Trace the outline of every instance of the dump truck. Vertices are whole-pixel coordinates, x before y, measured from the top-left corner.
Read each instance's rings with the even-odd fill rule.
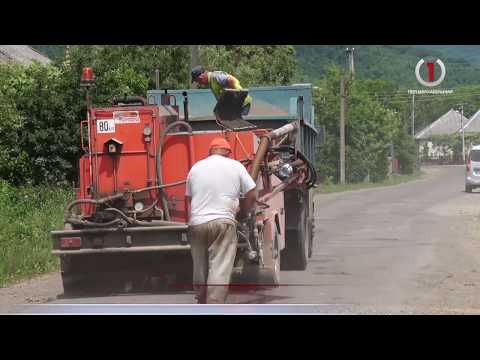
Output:
[[[231,157],[243,164],[257,184],[258,200],[253,210],[238,220],[238,246],[232,283],[243,282],[265,286],[280,285],[280,270],[305,270],[313,247],[314,205],[312,190],[318,180],[314,165],[318,130],[314,125],[314,109],[312,103],[312,86],[308,84],[252,88],[242,91],[226,91],[225,103],[242,102],[247,92],[254,98],[249,116],[223,115],[215,111],[217,102],[209,89],[157,89],[148,91],[145,98],[141,96],[114,98],[110,107],[97,108],[92,104],[90,93],[96,85],[92,69],[84,68],[80,85],[86,89],[87,117],[80,122],[80,145],[83,153],[79,162],[79,185],[75,200],[66,206],[63,229],[52,231],[53,248],[52,254],[60,257],[63,286],[66,294],[77,292],[98,284],[110,284],[121,274],[138,274],[139,283],[148,288],[152,280],[169,282],[185,288],[192,286],[192,261],[188,233],[189,210],[185,195],[186,178],[191,166],[208,156],[209,142],[216,137],[224,137],[232,147]]]

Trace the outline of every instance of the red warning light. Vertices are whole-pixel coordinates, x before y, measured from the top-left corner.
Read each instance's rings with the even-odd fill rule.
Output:
[[[91,87],[95,86],[95,79],[92,68],[90,67],[84,67],[82,73],[81,77],[81,81],[80,83],[82,87]]]
[[[82,72],[81,81],[92,81],[93,79],[93,71],[91,67],[85,67]]]

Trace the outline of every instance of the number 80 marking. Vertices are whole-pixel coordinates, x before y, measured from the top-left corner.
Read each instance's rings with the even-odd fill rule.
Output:
[[[97,132],[100,133],[114,133],[115,131],[115,123],[113,119],[108,119],[106,120],[98,120],[97,123]]]

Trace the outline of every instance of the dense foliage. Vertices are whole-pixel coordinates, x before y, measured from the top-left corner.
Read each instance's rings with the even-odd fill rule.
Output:
[[[145,96],[148,89],[153,88],[155,68],[160,70],[160,84],[162,88],[187,88],[190,84],[190,55],[188,46],[160,45],[144,46],[122,45],[108,46],[80,45],[70,47],[65,57],[57,59],[52,65],[44,66],[36,63],[30,66],[0,64],[0,135],[2,139],[0,146],[0,178],[17,185],[29,183],[34,184],[46,183],[51,184],[76,181],[79,152],[79,122],[85,118],[85,95],[79,84],[82,67],[93,66],[97,81],[97,87],[91,96],[96,107],[109,105],[114,96],[135,95]],[[277,85],[291,83],[296,73],[295,53],[292,46],[210,46],[200,46],[200,59],[207,68],[230,71],[239,77],[244,85]]]
[[[370,93],[374,90],[391,86],[386,82],[354,80],[356,81],[347,81],[346,136],[346,181],[351,182],[357,182],[367,180],[377,182],[385,179],[388,172],[388,156],[392,148],[399,148],[399,153],[404,150],[409,154],[413,151],[401,140],[407,137],[405,128],[402,123],[399,113],[393,108],[386,107]],[[319,148],[318,156],[319,160],[318,166],[322,177],[338,181],[339,177],[339,140],[340,76],[340,70],[332,66],[328,71],[326,79],[319,82],[319,87],[315,95],[315,104],[317,114],[320,124],[325,126],[327,135],[325,144]],[[409,174],[414,169],[410,163],[414,155],[408,157],[404,155],[402,159],[404,170]]]
[[[222,70],[232,74],[240,79],[243,86],[274,85],[289,85],[296,76],[296,63],[295,50],[293,46],[251,46],[218,45],[214,46],[200,46],[200,57],[203,64],[210,70]]]
[[[2,139],[1,148],[5,149],[0,157],[0,177],[6,179],[15,184],[34,183],[53,183],[72,178],[76,171],[76,159],[78,154],[77,133],[77,120],[65,98],[65,90],[63,74],[61,70],[54,66],[44,66],[37,63],[27,67],[13,64],[5,64],[0,67],[0,135]]]

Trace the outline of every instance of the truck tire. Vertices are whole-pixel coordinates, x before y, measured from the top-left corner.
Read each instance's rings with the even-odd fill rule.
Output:
[[[60,259],[61,274],[65,296],[78,296],[95,293],[99,293],[106,294],[120,291],[125,286],[123,277],[124,273],[119,265],[119,257],[112,254],[102,254],[100,255],[90,254],[88,255],[62,255]],[[129,263],[128,258],[124,262]]]
[[[193,261],[190,255],[183,257],[179,258],[176,265],[175,273],[176,277],[175,290],[184,291],[193,291]]]
[[[77,259],[74,259],[74,256],[68,255],[62,255],[60,258],[60,265],[61,275],[64,291],[64,296],[71,296],[76,295],[87,290],[85,286],[88,282],[84,274],[78,271]],[[64,223],[64,230],[73,230],[74,226],[70,223]]]
[[[260,264],[252,264],[247,261],[243,262],[243,267],[241,273],[236,276],[232,273],[232,284],[249,284],[262,287],[277,287],[280,283],[281,258],[280,254],[278,236],[277,230],[275,229],[274,237],[271,248],[269,247],[264,249],[264,257],[269,257],[273,260],[271,267],[264,267]]]
[[[74,281],[75,282],[71,275],[69,270],[70,262],[70,258],[67,256],[61,256],[60,261],[61,276],[63,285],[64,293],[65,296],[70,296],[73,294],[71,293],[75,291]]]
[[[63,283],[64,295],[68,297],[78,295],[89,291],[88,285],[88,281],[87,276],[76,269],[76,260],[73,256],[65,255],[60,258],[60,263],[62,282]]]
[[[313,252],[313,248],[314,228],[314,217],[315,211],[314,202],[312,201],[309,208],[307,222],[307,232],[308,230],[307,236],[308,242],[307,257],[311,259]]]
[[[264,255],[268,255],[267,254],[273,258],[273,268],[258,268],[258,273],[257,278],[258,284],[266,286],[271,286],[275,287],[280,284],[281,258],[280,254],[278,237],[278,233],[275,229],[275,233],[273,241],[272,247],[269,251],[264,250]]]
[[[282,261],[282,270],[295,271],[302,271],[306,269],[309,255],[309,250],[311,247],[309,238],[312,236],[310,229],[308,217],[308,212],[309,196],[303,192],[294,190],[286,193],[285,210],[286,208],[286,220],[285,247],[281,253]]]

